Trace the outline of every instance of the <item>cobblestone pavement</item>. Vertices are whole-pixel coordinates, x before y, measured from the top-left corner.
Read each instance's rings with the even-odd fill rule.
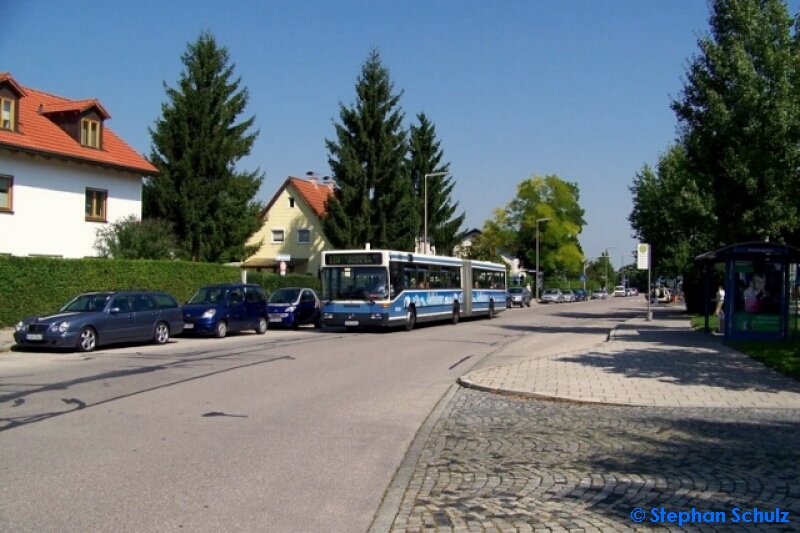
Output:
[[[761,531],[778,532],[800,531],[800,409],[682,408],[584,405],[504,396],[462,388],[456,391],[427,439],[390,531],[396,533],[432,532],[451,533],[672,531],[711,532]],[[677,512],[723,512],[726,523],[697,523],[713,515],[695,515],[695,523],[652,523],[652,507]],[[777,507],[788,513],[789,523],[744,523],[745,511],[774,512]],[[645,520],[637,525],[630,516],[635,507],[646,511]],[[766,520],[772,515],[754,515]]]

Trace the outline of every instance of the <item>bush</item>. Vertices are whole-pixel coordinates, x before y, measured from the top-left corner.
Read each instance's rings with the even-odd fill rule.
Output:
[[[0,323],[0,327],[11,326],[24,316],[56,310],[77,294],[90,291],[133,289],[165,290],[182,302],[188,300],[200,286],[217,283],[236,282],[241,280],[240,268],[218,264],[160,260],[64,259],[53,258],[0,256]],[[280,287],[301,285],[319,289],[319,281],[316,277],[299,275],[280,276],[272,274],[248,273],[248,281],[259,283],[269,293]]]

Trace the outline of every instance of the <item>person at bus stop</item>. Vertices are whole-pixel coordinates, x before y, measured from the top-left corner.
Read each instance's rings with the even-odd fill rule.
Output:
[[[725,291],[723,285],[719,285],[719,287],[716,296],[716,307],[714,315],[719,316],[722,309],[725,296]]]

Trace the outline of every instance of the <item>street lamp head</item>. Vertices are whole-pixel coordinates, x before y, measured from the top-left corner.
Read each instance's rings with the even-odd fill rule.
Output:
[[[536,222],[538,224],[540,222],[550,221],[552,219],[548,218],[539,218],[541,219],[537,219]]]

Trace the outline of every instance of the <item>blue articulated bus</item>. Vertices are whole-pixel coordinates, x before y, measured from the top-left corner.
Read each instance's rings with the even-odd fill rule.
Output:
[[[463,317],[485,316],[491,318],[506,308],[506,265],[488,262],[396,251],[364,250],[323,251],[320,274],[322,285],[322,326],[406,328],[410,332],[418,322],[447,321],[456,324]]]

